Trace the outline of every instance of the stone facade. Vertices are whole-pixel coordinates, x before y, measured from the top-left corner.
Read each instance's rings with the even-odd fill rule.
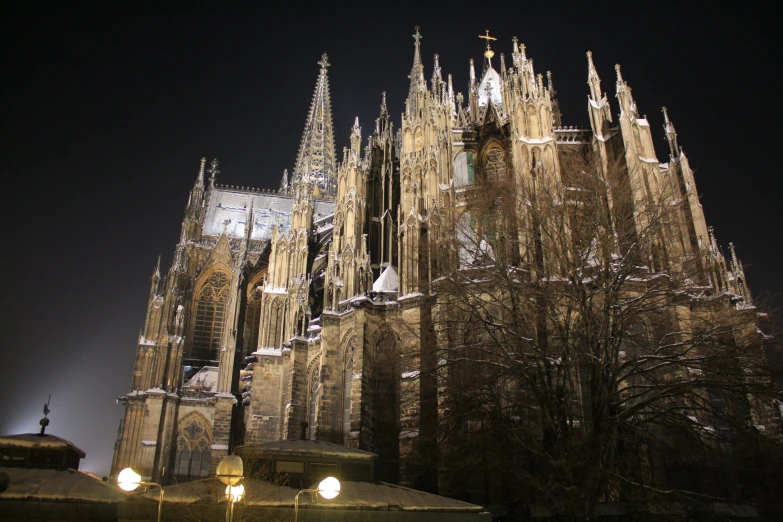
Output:
[[[679,147],[672,122],[666,113],[667,163],[658,161],[648,121],[640,117],[630,88],[617,69],[616,94],[621,115],[615,123],[590,53],[588,57],[588,111],[592,128],[563,127],[551,76],[537,75],[523,45],[514,40],[508,69],[502,55],[495,61],[488,47],[481,79],[471,59],[467,99],[454,91],[451,74],[444,79],[436,54],[430,82],[426,81],[417,29],[408,96],[399,129],[395,131],[384,100],[365,148],[357,118],[339,165],[334,150],[326,55],[321,61],[317,83],[293,175],[284,175],[279,191],[217,185],[218,164],[202,162],[185,211],[181,234],[166,278],[157,266],[153,275],[145,327],[139,339],[131,392],[120,398],[127,410],[117,440],[112,475],[128,465],[157,481],[188,480],[213,474],[218,461],[238,444],[307,437],[378,453],[378,475],[382,480],[435,490],[439,465],[435,436],[439,412],[436,348],[448,340],[434,330],[434,316],[438,315],[434,287],[443,259],[437,252],[454,236],[469,187],[480,174],[488,181],[512,178],[518,173],[540,173],[540,184],[563,184],[562,153],[589,149],[608,173],[610,164],[623,164],[631,204],[640,209],[649,201],[667,197],[675,215],[661,248],[651,259],[650,270],[681,272],[692,269],[705,293],[722,297],[707,304],[738,313],[754,314],[743,270],[732,245],[730,259],[725,259],[705,219],[688,159]],[[556,265],[555,247],[544,244],[543,262]],[[758,425],[775,422],[773,412],[757,409]],[[514,256],[523,264],[533,255],[522,247]]]

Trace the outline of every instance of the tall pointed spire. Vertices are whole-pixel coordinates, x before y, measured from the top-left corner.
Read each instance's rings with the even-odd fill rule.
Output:
[[[673,123],[669,119],[667,108],[663,106],[662,111],[664,116],[665,122],[664,126],[665,134],[668,143],[670,148],[670,153],[672,157],[677,157],[679,153],[679,149],[677,141],[677,135],[675,131]]]
[[[327,73],[328,61],[327,55],[323,54],[319,63],[320,71],[307,119],[292,177],[292,185],[303,182],[315,184],[325,195],[334,195],[336,191],[336,173],[334,140],[332,126],[332,113]]]
[[[592,99],[597,102],[602,98],[602,94],[600,82],[600,77],[599,77],[593,62],[592,55],[592,51],[587,51],[588,67],[588,85],[590,86]]]
[[[631,117],[639,118],[637,108],[631,93],[631,89],[623,78],[621,72],[620,65],[616,63],[615,68],[617,76],[616,90],[617,94],[616,95],[619,101],[622,110]]]
[[[424,37],[419,32],[420,27],[417,25],[415,28],[415,32],[412,36],[414,40],[414,49],[415,47],[413,65],[409,77],[410,81],[409,98],[410,101],[416,101],[416,93],[420,91],[426,91],[426,82],[424,76],[424,69],[421,60],[420,40]]]

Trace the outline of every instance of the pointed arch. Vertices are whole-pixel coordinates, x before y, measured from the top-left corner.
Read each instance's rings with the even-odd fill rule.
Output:
[[[505,181],[509,178],[508,157],[505,148],[501,142],[495,138],[490,138],[481,150],[480,158],[480,162],[483,172],[483,179],[487,182]]]
[[[212,427],[208,419],[201,413],[193,411],[180,420],[177,427],[177,433],[175,442],[176,448],[172,469],[172,473],[175,479],[182,482],[210,476],[209,471],[211,453]]]

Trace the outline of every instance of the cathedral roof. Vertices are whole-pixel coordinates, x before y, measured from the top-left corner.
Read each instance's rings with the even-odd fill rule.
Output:
[[[244,238],[248,219],[249,209],[253,209],[253,227],[250,240],[268,240],[271,236],[271,229],[278,221],[282,231],[289,230],[293,203],[293,197],[282,194],[253,192],[249,190],[218,188],[213,190],[209,200],[203,232],[207,236],[220,236],[225,231],[229,238]],[[320,217],[334,213],[334,202],[325,200],[315,200],[314,216],[316,220]]]
[[[486,71],[481,81],[478,89],[479,99],[479,106],[486,106],[488,102],[487,90],[487,86],[490,85],[491,93],[489,98],[495,106],[502,104],[501,90],[500,88],[501,82],[500,75],[490,65]]]
[[[328,456],[342,458],[369,460],[374,460],[377,456],[373,453],[347,447],[337,444],[322,441],[303,439],[296,439],[292,440],[281,440],[243,446],[237,451],[243,455],[248,454],[261,454],[270,455],[277,454],[305,456]]]

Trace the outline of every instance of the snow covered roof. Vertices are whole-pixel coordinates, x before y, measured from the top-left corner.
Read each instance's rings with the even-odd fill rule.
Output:
[[[197,387],[206,392],[216,392],[217,388],[218,374],[219,368],[215,366],[204,366],[186,382],[185,381],[184,387]]]
[[[28,433],[29,434],[21,434],[4,436],[0,436],[0,448],[9,448],[42,449],[69,449],[78,454],[81,458],[85,458],[85,452],[69,441],[53,435]]]
[[[494,105],[498,105],[502,104],[501,91],[500,87],[501,81],[499,74],[490,66],[487,70],[482,79],[478,88],[479,100],[479,106],[486,106],[488,102],[487,92],[487,84],[491,84],[491,100]]]
[[[477,513],[484,511],[482,507],[468,503],[400,486],[383,483],[341,481],[341,492],[335,499],[327,501],[300,498],[300,509],[345,509],[356,510],[458,512]],[[251,506],[278,507],[293,507],[298,490],[283,486],[278,486],[262,480],[247,478],[242,483],[245,488],[244,504]],[[225,486],[214,478],[201,480],[165,487],[164,502],[196,503],[201,502],[216,502],[225,499]],[[158,498],[157,490],[151,490],[140,496],[154,500]]]
[[[373,292],[397,292],[398,290],[399,279],[395,269],[390,265],[385,269],[373,284]]]
[[[0,471],[8,475],[10,480],[8,488],[0,494],[0,500],[38,499],[43,500],[83,500],[97,502],[113,503],[124,500],[126,496],[119,489],[88,474],[77,470],[39,469],[8,467],[0,467]]]
[[[301,439],[293,440],[281,440],[243,446],[237,448],[237,453],[244,455],[257,455],[262,454],[266,455],[319,456],[345,458],[367,460],[372,460],[376,459],[376,454],[369,452],[351,448],[336,444],[322,441]]]
[[[281,194],[274,194],[217,188],[212,191],[209,199],[203,234],[209,236],[219,236],[223,234],[224,224],[228,222],[225,230],[230,238],[244,238],[248,219],[249,207],[253,207],[253,228],[251,239],[256,240],[268,240],[271,236],[271,230],[278,219],[282,230],[287,230],[290,226],[293,197]],[[333,201],[316,200],[314,211],[315,218],[334,213],[334,205]]]

